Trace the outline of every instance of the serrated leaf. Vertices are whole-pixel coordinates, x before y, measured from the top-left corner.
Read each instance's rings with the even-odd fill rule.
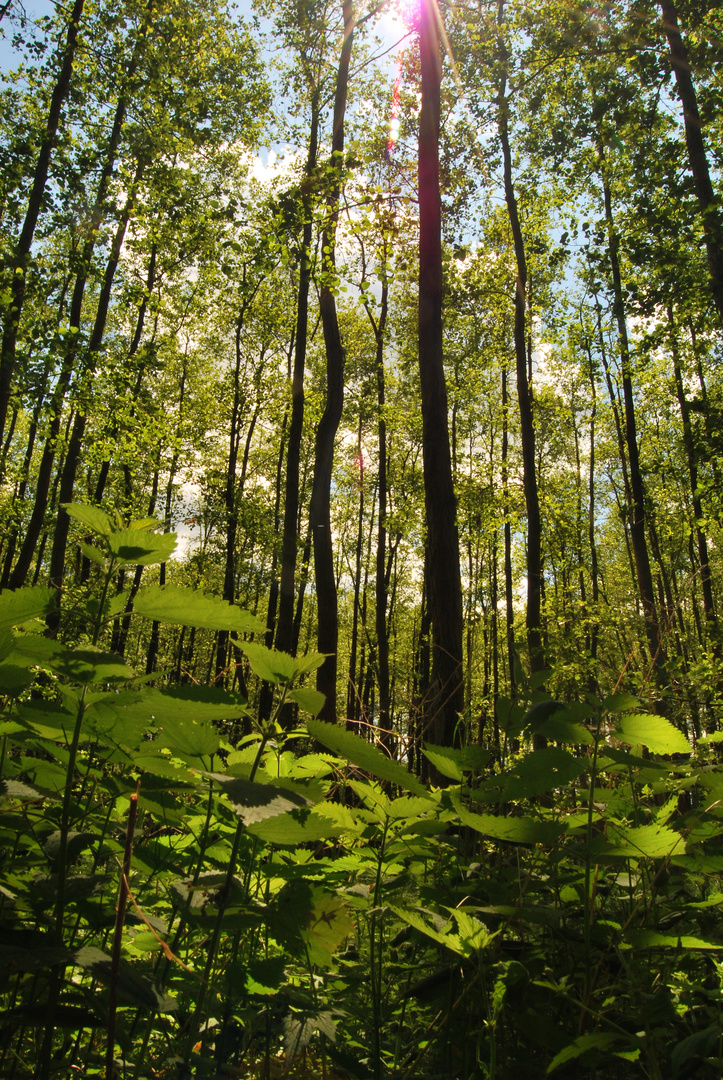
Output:
[[[82,554],[92,562],[102,567],[106,567],[106,558],[103,552],[96,547],[82,541],[79,545]]]
[[[481,834],[496,839],[513,843],[528,844],[553,844],[565,830],[564,825],[549,821],[543,821],[527,817],[500,817],[493,815],[480,815],[467,810],[459,801],[452,798],[457,814],[462,822]]]
[[[317,807],[295,809],[248,826],[248,832],[266,842],[282,847],[294,847],[306,842],[316,842],[338,837],[345,831],[342,825],[334,822],[327,816],[318,812]]]
[[[470,792],[471,797],[480,802],[503,802],[531,798],[548,791],[558,789],[575,780],[586,771],[586,760],[578,758],[559,748],[552,747],[546,749],[534,751],[523,758],[503,773],[484,781]]]
[[[251,642],[237,642],[237,646],[246,656],[254,673],[261,679],[274,684],[287,684],[293,681],[299,674],[299,668],[295,659],[285,652],[269,649],[259,643]]]
[[[640,703],[638,699],[632,695],[625,693],[616,694],[606,697],[602,703],[602,707],[605,711],[618,713],[630,711],[640,707]]]
[[[684,734],[665,718],[654,714],[629,714],[622,717],[619,729],[615,734],[618,739],[631,745],[645,745],[652,753],[669,754],[679,753],[690,754],[691,748],[688,740]]]
[[[113,531],[113,526],[107,514],[98,507],[85,504],[71,503],[73,504],[62,504],[62,507],[70,517],[80,522],[93,532],[108,537]]]
[[[24,623],[32,619],[45,617],[52,608],[57,598],[57,592],[52,588],[41,586],[35,586],[16,590],[3,590],[0,594],[0,630],[6,630]]]
[[[284,1042],[284,1052],[290,1060],[307,1047],[314,1033],[320,1031],[333,1042],[335,1038],[335,1027],[331,1012],[326,1011],[320,1012],[297,1012],[287,1015],[283,1020]]]
[[[175,881],[170,887],[177,906],[193,915],[205,914],[207,909],[217,910],[221,897],[221,890],[225,888],[228,882],[228,878],[226,872],[207,872],[199,875],[197,881]],[[241,878],[234,875],[231,879],[229,892],[224,898],[226,908],[246,905],[247,893]]]
[[[247,825],[282,814],[297,808],[310,805],[310,801],[298,791],[293,791],[270,784],[265,784],[217,773],[207,773],[228,800],[237,816]]]
[[[601,1033],[593,1033],[580,1036],[556,1055],[546,1070],[548,1075],[562,1065],[577,1058],[591,1050],[599,1050],[606,1051],[617,1042],[623,1041],[625,1037],[619,1034]]]
[[[72,681],[85,685],[106,682],[127,681],[133,678],[133,673],[119,655],[90,647],[69,649],[57,642],[39,635],[27,634],[18,638],[12,656],[13,660],[18,659],[47,669]]]
[[[27,668],[13,664],[3,663],[0,666],[0,695],[13,698],[18,697],[31,685],[35,677],[34,673]]]
[[[175,1011],[176,1007],[175,999],[166,993],[156,984],[151,975],[137,968],[121,957],[116,984],[119,1001],[129,1005],[146,1007],[154,1011],[166,1013]],[[112,958],[93,946],[86,946],[76,951],[73,955],[72,964],[90,973],[93,978],[104,985],[109,985],[114,977]]]
[[[630,858],[648,857],[653,858],[667,857],[672,854],[683,854],[685,850],[685,843],[682,835],[670,827],[654,823],[637,827],[625,827],[608,823],[606,840],[602,837],[595,837],[591,845],[591,852],[598,857],[608,856]]]
[[[122,562],[138,565],[150,565],[166,562],[176,549],[177,537],[175,533],[159,533],[134,529],[122,529],[114,532],[108,537],[109,548],[114,557]]]
[[[636,949],[657,948],[689,950],[716,951],[723,949],[723,942],[714,942],[690,935],[668,935],[651,930],[641,929],[631,929],[626,932],[625,939]]]
[[[332,751],[377,778],[397,785],[417,795],[423,796],[427,794],[424,785],[402,765],[391,759],[376,747],[365,741],[355,734],[335,725],[316,720],[307,722],[307,730],[312,737]]]
[[[593,743],[593,735],[584,725],[564,719],[564,715],[552,715],[538,727],[537,731],[551,741],[561,743],[579,745],[589,745]]]
[[[184,756],[200,759],[214,755],[220,747],[220,735],[209,721],[194,721],[188,717],[169,718],[164,719],[157,736],[156,743]]]
[[[265,625],[249,613],[227,602],[194,589],[170,585],[160,586],[150,586],[139,590],[134,603],[134,611],[148,618],[167,624],[217,630],[244,632],[265,632]]]
[[[291,691],[287,697],[299,705],[303,711],[310,713],[313,717],[317,716],[324,704],[325,700],[325,695],[315,689],[308,687],[301,687]]]
[[[25,800],[36,800],[44,797],[44,793],[22,782],[13,780],[4,779],[0,781],[0,797],[11,798]]]

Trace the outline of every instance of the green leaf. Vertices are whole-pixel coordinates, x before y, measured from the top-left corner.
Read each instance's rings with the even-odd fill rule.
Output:
[[[247,657],[254,673],[261,679],[276,685],[284,685],[293,681],[298,675],[300,670],[296,660],[287,653],[269,649],[259,643],[243,642],[237,642],[237,646]]]
[[[292,691],[288,694],[288,698],[298,704],[302,710],[309,713],[315,717],[319,713],[325,702],[325,695],[315,689],[308,687],[301,687]]]
[[[377,778],[397,785],[417,795],[423,796],[427,793],[424,785],[400,764],[390,758],[379,749],[353,733],[335,725],[320,721],[307,721],[307,730],[312,737],[341,757],[351,762],[366,772]]]
[[[134,603],[134,611],[148,618],[167,624],[217,630],[244,632],[265,632],[265,625],[249,613],[227,602],[193,589],[170,585],[160,586],[150,586],[139,590]]]
[[[622,717],[619,729],[615,734],[618,739],[631,745],[645,745],[652,753],[669,754],[691,754],[691,748],[688,740],[684,734],[665,718],[654,714],[629,714]]]
[[[8,630],[12,627],[20,625],[33,619],[45,617],[53,607],[57,597],[57,591],[48,587],[35,586],[30,588],[23,588],[13,591],[7,589],[0,592],[0,630]]]
[[[591,853],[598,857],[608,856],[630,858],[648,857],[653,858],[667,857],[672,854],[683,854],[685,850],[684,838],[680,833],[667,826],[654,823],[637,827],[618,826],[609,821],[607,829],[607,840],[602,837],[595,837],[591,845]]]
[[[593,1050],[607,1051],[612,1045],[626,1039],[621,1034],[601,1033],[594,1033],[580,1036],[556,1055],[546,1070],[548,1075],[562,1065],[576,1059],[587,1052]]]
[[[308,808],[300,808],[260,821],[248,826],[248,832],[266,842],[282,847],[294,847],[306,842],[316,842],[338,837],[346,831],[342,824],[334,821],[316,807]]]
[[[25,667],[12,664],[1,663],[0,668],[0,695],[14,698],[20,696],[34,681],[35,675]]]
[[[154,1011],[166,1013],[176,1011],[176,1001],[156,984],[151,975],[139,969],[121,957],[116,984],[119,1001],[128,1005],[145,1007]],[[87,972],[102,985],[110,985],[114,977],[112,959],[98,948],[87,946],[76,951],[73,955],[73,964]]]
[[[640,707],[640,701],[635,697],[626,693],[612,695],[606,697],[602,703],[602,707],[605,711],[618,713],[630,711]]]
[[[127,681],[133,678],[133,672],[125,664],[120,656],[91,647],[70,649],[57,642],[39,635],[28,634],[17,638],[14,651],[11,655],[13,660],[23,660],[29,664],[45,668],[72,681],[85,685],[104,682]]]
[[[310,800],[296,790],[290,790],[270,784],[265,784],[217,773],[207,773],[206,776],[217,784],[239,818],[247,825],[264,820],[310,804]]]
[[[625,939],[636,949],[655,948],[710,951],[718,951],[723,949],[723,942],[713,942],[690,935],[668,935],[651,930],[641,929],[631,929],[626,932]]]
[[[83,542],[81,542],[79,546],[82,554],[92,562],[102,567],[106,567],[106,555],[96,547]]]
[[[523,844],[553,844],[564,831],[564,825],[549,821],[543,821],[527,817],[500,817],[492,815],[481,815],[468,811],[453,795],[452,800],[461,822],[478,832],[494,839]]]
[[[175,533],[159,533],[134,529],[123,529],[113,532],[108,538],[108,543],[111,553],[119,560],[125,563],[140,565],[151,565],[167,561],[176,549],[177,537]]]
[[[551,747],[528,754],[505,772],[483,782],[469,794],[476,800],[486,802],[503,802],[534,797],[547,791],[561,788],[576,779],[586,771],[587,764],[585,759],[580,759],[559,748]]]
[[[490,753],[481,747],[472,745],[459,749],[428,744],[422,748],[422,752],[439,773],[451,779],[461,782],[463,778],[463,771],[479,771],[487,764],[491,757]]]
[[[554,742],[578,745],[590,745],[594,741],[591,733],[584,725],[567,720],[563,712],[550,717],[541,723],[537,730],[539,734]]]
[[[110,536],[113,531],[113,526],[107,514],[98,507],[84,504],[63,504],[62,508],[72,518],[80,522],[93,532],[105,536]]]
[[[156,740],[157,745],[167,748],[184,756],[200,759],[211,756],[218,751],[220,744],[220,736],[217,730],[207,721],[196,721],[187,717],[168,717],[163,721]]]

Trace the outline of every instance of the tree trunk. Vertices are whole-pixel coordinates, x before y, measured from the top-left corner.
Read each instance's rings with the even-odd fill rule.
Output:
[[[532,393],[529,377],[526,320],[527,286],[527,271],[525,251],[512,175],[511,155],[509,142],[507,106],[505,99],[506,77],[504,73],[500,84],[498,125],[503,157],[505,199],[512,233],[517,271],[515,298],[514,340],[516,363],[516,380],[520,419],[520,435],[523,464],[523,483],[527,521],[526,566],[527,582],[526,625],[530,667],[532,672],[544,670],[545,658],[541,635],[542,583],[541,538],[541,521],[537,483]]]
[[[711,181],[698,106],[687,51],[680,32],[674,0],[661,0],[663,23],[670,50],[671,62],[680,99],[683,107],[685,134],[689,162],[702,219],[708,264],[711,276],[710,284],[720,321],[723,325],[723,222]]]
[[[316,688],[326,697],[318,718],[334,724],[337,719],[337,686],[338,612],[330,514],[331,481],[335,438],[341,418],[343,405],[345,352],[342,344],[333,289],[335,273],[335,241],[343,167],[344,123],[348,86],[349,64],[353,42],[355,19],[351,0],[343,0],[344,39],[338,68],[334,107],[330,169],[334,179],[327,205],[328,223],[322,237],[322,269],[324,278],[320,293],[320,310],[326,350],[326,403],[316,434],[314,478],[311,497],[310,514],[318,611],[317,624],[317,649],[326,656],[316,675]]]
[[[625,433],[631,493],[630,514],[630,530],[640,598],[642,604],[647,638],[657,682],[662,687],[665,682],[665,654],[659,626],[646,534],[647,520],[643,477],[639,457],[636,418],[631,373],[631,362],[619,258],[619,241],[614,222],[611,196],[603,150],[600,145],[599,151],[605,213],[608,231],[608,251],[613,284],[614,312],[618,333],[622,378],[625,421]]]
[[[11,301],[4,320],[2,343],[0,347],[0,445],[3,440],[6,418],[12,390],[12,383],[16,362],[16,345],[26,290],[31,248],[46,186],[51,156],[56,143],[61,112],[69,91],[84,4],[84,0],[75,0],[68,22],[60,70],[52,95],[45,128],[35,169],[23,226],[10,263],[12,278],[10,283]]]
[[[302,197],[303,227],[298,289],[294,363],[292,378],[292,401],[287,450],[278,624],[276,631],[275,648],[288,653],[292,653],[294,630],[294,594],[298,541],[299,484],[300,454],[304,412],[304,379],[308,326],[308,302],[311,274],[311,253],[313,232],[311,186],[317,163],[319,112],[319,91],[315,88],[311,102],[311,119],[308,152],[305,173],[306,189]]]
[[[439,151],[441,59],[435,0],[422,0],[420,18],[421,108],[419,127],[418,179],[419,183],[419,299],[418,318],[426,520],[427,524],[429,609],[432,623],[434,692],[427,708],[426,734],[431,741],[450,746],[459,741],[459,726],[464,706],[463,667],[463,622],[459,546],[450,452],[446,385],[443,364],[443,285]]]

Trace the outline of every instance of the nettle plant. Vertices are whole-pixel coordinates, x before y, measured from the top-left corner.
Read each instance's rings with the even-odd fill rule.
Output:
[[[721,1073],[721,948],[716,934],[720,892],[723,784],[714,735],[695,749],[675,726],[623,695],[562,709],[499,707],[506,750],[501,761],[483,747],[424,748],[439,784],[424,783],[369,740],[313,719],[293,731],[285,728],[289,702],[313,717],[322,699],[302,682],[324,659],[316,653],[295,660],[250,640],[265,629],[251,614],[200,592],[171,585],[142,587],[132,599],[132,618],[231,634],[250,676],[275,688],[274,710],[262,725],[242,697],[213,687],[152,685],[104,647],[114,621],[130,611],[128,594],[114,592],[119,569],[166,561],[176,539],[146,520],[125,525],[94,508],[73,505],[66,509],[94,539],[82,552],[98,567],[98,579],[76,620],[80,640],[62,645],[42,633],[55,593],[43,587],[0,593],[0,691],[3,697],[0,827],[0,1055],[2,1076],[221,1077],[299,1072],[365,1078],[597,1076],[718,1077]],[[547,748],[524,752],[533,730],[547,739]]]

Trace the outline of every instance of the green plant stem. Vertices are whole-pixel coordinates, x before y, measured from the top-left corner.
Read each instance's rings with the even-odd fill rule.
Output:
[[[243,820],[239,819],[235,832],[225,881],[220,891],[217,916],[208,946],[208,955],[194,1012],[189,1022],[188,1043],[189,1050],[196,1043],[204,1012],[222,929],[222,925],[235,872],[241,838],[245,827]],[[252,768],[249,775],[249,781],[253,781],[261,762],[266,745],[275,726],[275,722],[285,702],[287,693],[285,688],[272,718],[262,732],[262,736]]]
[[[111,974],[109,990],[108,1020],[106,1054],[106,1080],[113,1080],[115,1073],[115,1036],[118,982],[124,924],[129,888],[129,880],[140,785],[139,779],[136,792],[130,796],[130,803],[127,824],[124,853],[116,914],[111,962]]]

